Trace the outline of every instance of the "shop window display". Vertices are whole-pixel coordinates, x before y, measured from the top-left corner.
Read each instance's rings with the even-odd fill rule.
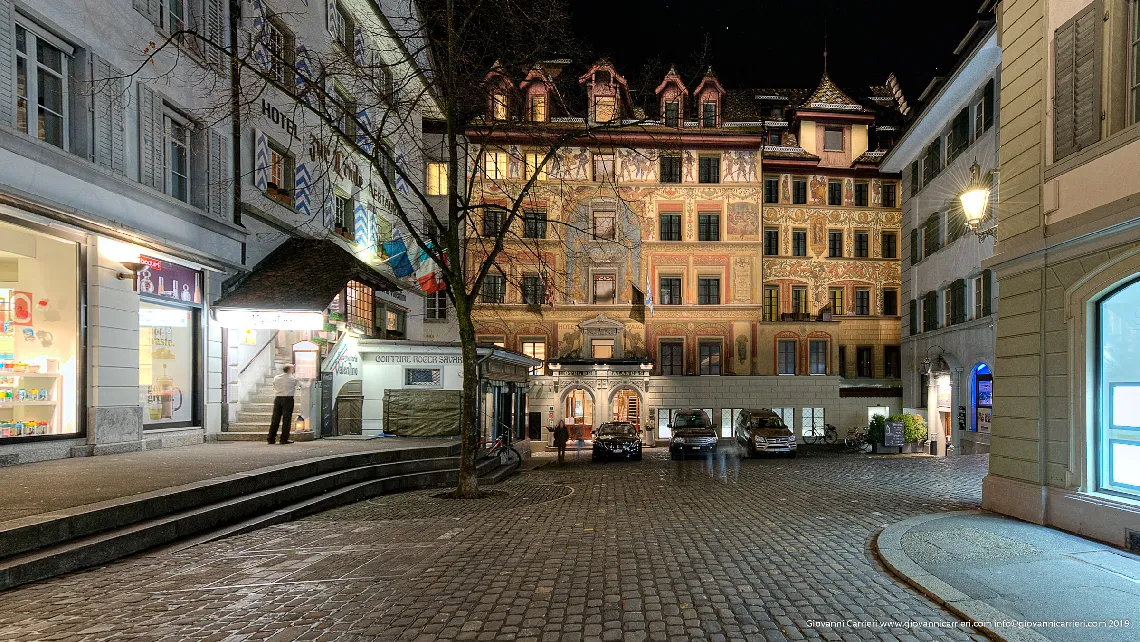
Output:
[[[193,395],[195,347],[195,312],[190,309],[157,304],[140,300],[139,362],[140,401],[143,406],[143,420],[146,427],[171,427],[192,425],[193,420]]]
[[[78,312],[78,245],[28,229],[0,222],[0,439],[78,434]]]
[[[1140,380],[1135,365],[1140,358],[1140,316],[1137,312],[1140,307],[1140,281],[1134,281],[1112,293],[1099,303],[1099,352],[1096,356],[1098,368],[1098,487],[1102,490],[1140,497]]]

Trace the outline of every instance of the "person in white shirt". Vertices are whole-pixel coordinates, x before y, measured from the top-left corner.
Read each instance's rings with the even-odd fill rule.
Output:
[[[273,380],[273,386],[275,394],[273,405],[272,416],[268,440],[268,444],[274,444],[280,424],[281,430],[280,444],[294,443],[289,439],[295,400],[294,396],[299,383],[294,375],[294,365],[284,365],[282,373],[275,376]]]

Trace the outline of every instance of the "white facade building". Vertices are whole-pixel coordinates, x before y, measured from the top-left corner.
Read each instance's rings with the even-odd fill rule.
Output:
[[[927,417],[932,443],[951,443],[955,454],[989,453],[989,433],[993,404],[994,329],[996,289],[991,273],[981,265],[994,254],[994,237],[978,238],[966,225],[959,197],[971,181],[970,167],[977,161],[983,177],[998,168],[998,93],[1001,52],[992,15],[980,14],[978,24],[958,47],[959,62],[945,79],[935,79],[920,99],[922,106],[897,144],[882,161],[883,170],[903,173],[902,274],[903,323],[902,338],[903,407],[918,409]]]

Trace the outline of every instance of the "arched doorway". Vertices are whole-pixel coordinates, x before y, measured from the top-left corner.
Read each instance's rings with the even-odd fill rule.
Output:
[[[566,422],[572,440],[584,439],[588,440],[592,438],[592,434],[594,419],[594,399],[592,393],[584,388],[575,388],[568,391],[563,400],[563,417]]]
[[[639,392],[633,388],[623,387],[618,389],[611,395],[610,411],[609,420],[617,422],[628,422],[640,427],[642,422],[642,401]]]

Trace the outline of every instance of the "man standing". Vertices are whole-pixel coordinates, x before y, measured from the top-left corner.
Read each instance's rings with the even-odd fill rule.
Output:
[[[298,384],[294,371],[294,365],[284,365],[282,373],[275,376],[273,380],[273,386],[275,394],[271,423],[268,439],[268,444],[273,444],[278,432],[279,422],[281,427],[281,435],[280,444],[290,444],[289,436],[295,402],[294,397]]]
[[[566,426],[565,421],[560,419],[554,431],[554,442],[557,448],[558,458],[558,462],[561,463],[564,461],[566,446],[569,439],[569,432]]]

